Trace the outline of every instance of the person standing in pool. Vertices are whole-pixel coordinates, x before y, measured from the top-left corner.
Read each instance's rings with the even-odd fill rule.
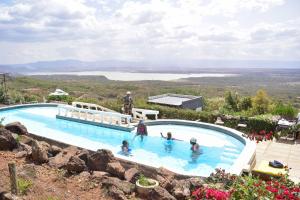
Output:
[[[146,125],[145,125],[143,120],[140,120],[138,125],[137,126],[137,130],[136,135],[147,136],[148,134],[147,128]]]
[[[168,131],[167,136],[166,138],[162,133],[160,133],[162,138],[166,139],[167,140],[174,140],[183,141],[172,137],[172,133],[170,131],[169,133]]]
[[[199,144],[197,143],[197,139],[195,138],[191,138],[190,141],[191,146],[192,144],[191,149],[192,153],[191,156],[192,159],[192,163],[196,163],[201,153]]]
[[[145,125],[143,120],[140,120],[137,126],[137,130],[136,134],[133,138],[133,140],[134,140],[136,136],[141,136],[141,140],[143,141],[144,136],[147,136],[148,134],[147,128],[146,125]]]

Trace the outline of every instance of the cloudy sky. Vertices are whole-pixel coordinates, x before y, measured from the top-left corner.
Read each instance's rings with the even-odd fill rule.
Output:
[[[0,64],[22,63],[49,60],[72,59],[87,61],[103,60],[152,61],[213,59],[244,60],[300,60],[300,0],[0,0]]]

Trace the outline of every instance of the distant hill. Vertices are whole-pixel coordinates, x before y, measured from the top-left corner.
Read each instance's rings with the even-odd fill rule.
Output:
[[[149,62],[134,62],[115,60],[107,60],[90,62],[75,60],[57,60],[53,61],[43,61],[31,63],[21,64],[4,65],[0,65],[0,72],[6,72],[18,74],[23,74],[37,72],[60,72],[83,71],[124,71],[129,72],[133,71],[146,72],[199,72],[205,69],[211,71],[223,69],[229,69],[236,68],[240,69],[251,68],[274,68],[278,69],[291,68],[300,68],[300,61],[258,61],[236,60],[191,60],[179,61],[173,60],[169,61]]]

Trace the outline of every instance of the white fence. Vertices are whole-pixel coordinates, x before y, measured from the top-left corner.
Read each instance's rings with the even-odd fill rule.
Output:
[[[66,105],[59,105],[58,108],[58,116],[67,117],[75,119],[85,120],[87,121],[98,122],[103,124],[118,125],[118,126],[125,125],[130,126],[131,117],[130,115],[126,115],[116,112],[110,112],[94,110],[84,109]]]

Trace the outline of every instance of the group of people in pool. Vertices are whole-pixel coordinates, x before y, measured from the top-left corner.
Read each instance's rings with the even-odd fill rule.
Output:
[[[201,153],[200,152],[200,146],[197,142],[197,139],[195,138],[191,138],[190,141],[192,154],[191,156],[193,161],[194,161],[198,158]],[[143,139],[143,137],[148,135],[147,126],[145,125],[143,120],[140,120],[138,125],[136,134],[133,139],[134,141],[135,137],[140,136],[142,141]],[[163,133],[160,133],[162,138],[166,139],[167,142],[165,146],[165,150],[168,152],[171,152],[172,150],[172,142],[173,140],[182,141],[182,140],[172,137],[172,133],[168,131],[167,136],[164,136]],[[121,149],[123,154],[126,155],[131,155],[131,149],[127,140],[123,140],[122,143]]]

